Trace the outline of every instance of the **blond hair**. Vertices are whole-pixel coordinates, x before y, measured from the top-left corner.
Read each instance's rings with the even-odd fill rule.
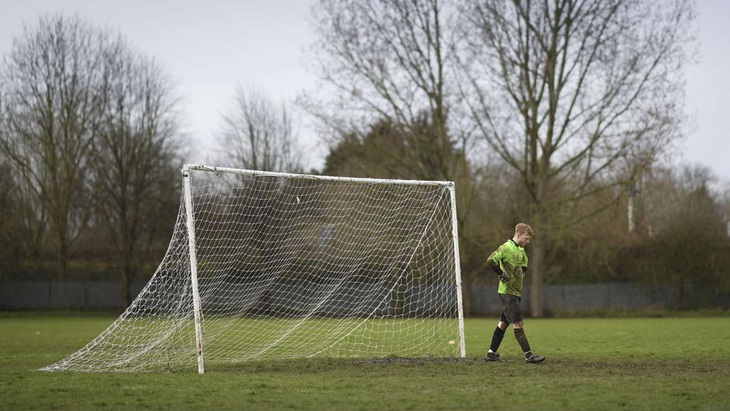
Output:
[[[524,223],[518,223],[515,227],[515,234],[527,234],[531,236],[533,236],[533,230],[528,224]]]

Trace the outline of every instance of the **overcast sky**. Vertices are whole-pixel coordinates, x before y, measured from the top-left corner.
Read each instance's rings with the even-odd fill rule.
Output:
[[[314,87],[314,75],[305,71],[302,52],[313,40],[308,21],[311,0],[232,1],[228,0],[184,1],[138,0],[0,0],[0,55],[6,55],[12,47],[12,39],[23,34],[23,24],[34,26],[41,14],[60,12],[75,14],[98,26],[105,26],[118,30],[126,36],[133,47],[158,60],[177,85],[177,91],[182,100],[187,133],[197,142],[211,141],[221,125],[221,113],[231,106],[237,85],[257,88],[275,100],[291,100],[301,91]],[[697,0],[699,15],[696,22],[700,38],[698,64],[689,67],[687,74],[687,113],[693,122],[682,148],[681,160],[686,163],[707,165],[723,181],[730,181],[730,135],[724,126],[730,119],[730,105],[726,101],[730,94],[730,0]],[[210,159],[202,144],[186,162],[193,163],[207,163]],[[309,162],[313,166],[321,165],[322,151],[315,152],[319,159]]]

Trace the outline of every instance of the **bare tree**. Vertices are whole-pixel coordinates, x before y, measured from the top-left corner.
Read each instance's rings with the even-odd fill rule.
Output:
[[[313,7],[314,25],[317,36],[313,54],[314,68],[329,96],[325,99],[318,99],[319,95],[308,95],[302,100],[308,110],[340,136],[355,134],[362,136],[368,133],[370,126],[384,121],[393,125],[416,140],[402,160],[419,166],[421,178],[436,179],[451,179],[463,165],[453,161],[455,148],[463,150],[463,134],[457,131],[459,125],[449,122],[450,98],[450,41],[448,37],[450,9],[444,7],[439,0],[397,1],[373,0],[321,0]],[[424,113],[429,127],[422,127]]]
[[[36,191],[24,183],[29,180],[25,170],[16,168],[13,161],[7,159],[5,152],[0,149],[0,158],[2,158],[2,167],[6,170],[0,180],[3,199],[3,217],[12,222],[8,229],[3,235],[4,240],[14,248],[19,251],[17,257],[19,261],[25,258],[40,260],[44,250],[43,244],[46,237],[48,219],[46,211],[37,200]],[[8,91],[2,88],[6,83],[0,81],[0,141],[10,140],[12,135],[10,122],[12,107],[5,104],[8,100],[4,95]]]
[[[464,77],[463,97],[470,103],[473,120],[489,147],[521,176],[522,184],[528,195],[525,216],[537,229],[533,243],[531,305],[532,315],[543,316],[543,276],[547,245],[562,229],[594,214],[607,204],[579,213],[572,212],[583,198],[624,185],[633,179],[639,169],[620,167],[637,147],[649,147],[641,154],[652,153],[677,138],[683,98],[681,75],[695,7],[690,0],[671,0],[659,6],[648,0],[582,0],[520,1],[483,0],[463,2],[462,13],[465,41],[460,53]]]
[[[358,139],[361,145],[370,147],[391,164],[400,163],[399,170],[408,170],[408,178],[447,180],[456,181],[460,239],[464,242],[471,234],[468,212],[473,195],[472,170],[467,158],[470,133],[463,126],[454,78],[454,3],[437,0],[321,0],[313,6],[313,27],[316,33],[312,56],[312,70],[319,78],[321,85],[316,92],[301,97],[300,102],[334,138],[330,143],[335,151],[344,139]],[[381,138],[377,141],[366,141],[372,128],[387,123],[394,129],[389,133],[392,138],[399,136],[406,137],[407,141],[398,152],[390,149],[396,144]],[[471,278],[464,272],[466,299],[468,304]],[[462,261],[466,263],[467,255],[462,252]]]
[[[293,122],[290,109],[283,102],[279,107],[262,93],[254,89],[245,90],[239,86],[236,93],[235,106],[223,116],[224,126],[219,138],[219,145],[224,161],[230,162],[236,166],[254,170],[292,172],[303,171],[301,147],[295,137],[293,130]]]
[[[18,196],[27,204],[22,209],[22,220],[31,240],[30,257],[45,241],[49,227],[59,260],[58,280],[66,279],[71,245],[91,226],[104,227],[117,249],[126,293],[138,265],[143,246],[150,244],[160,224],[171,223],[162,217],[176,212],[176,206],[172,204],[172,212],[165,212],[177,198],[177,147],[173,138],[176,132],[175,102],[170,85],[157,65],[132,51],[121,34],[95,28],[77,17],[56,16],[40,18],[37,27],[26,29],[23,36],[18,39],[0,74],[3,80],[0,149],[17,176]]]
[[[7,108],[5,126],[0,137],[0,148],[20,178],[24,193],[29,193],[29,207],[40,206],[48,218],[55,242],[59,264],[58,279],[66,278],[69,248],[89,220],[91,209],[88,199],[87,160],[100,127],[101,111],[104,106],[104,95],[100,91],[104,81],[102,51],[110,39],[78,18],[54,17],[41,17],[36,28],[25,28],[24,34],[15,41],[9,57],[5,60],[1,76],[5,89],[4,103]]]
[[[177,200],[181,144],[176,138],[178,129],[177,102],[173,92],[173,87],[160,66],[150,59],[136,53],[127,45],[122,38],[104,52],[107,77],[105,87],[106,98],[100,131],[96,140],[91,165],[97,220],[106,228],[116,249],[123,281],[123,299],[126,304],[131,303],[130,287],[139,269],[143,253],[152,243],[161,225],[173,223],[165,218],[169,213],[165,206]]]

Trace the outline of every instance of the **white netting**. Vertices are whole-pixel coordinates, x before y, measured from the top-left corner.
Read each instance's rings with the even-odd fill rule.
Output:
[[[209,369],[256,359],[323,356],[367,358],[389,356],[414,357],[460,355],[459,304],[449,183],[414,183],[381,182],[256,173],[210,171],[195,166],[190,172],[205,368]],[[190,256],[185,204],[183,200],[168,252],[154,275],[130,307],[114,323],[86,347],[43,370],[113,371],[195,370],[197,362]]]

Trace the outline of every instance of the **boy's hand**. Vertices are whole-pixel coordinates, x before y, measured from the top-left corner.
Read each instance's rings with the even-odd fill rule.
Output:
[[[498,274],[497,278],[498,276],[499,281],[503,282],[507,282],[510,278],[510,277],[507,273],[501,272],[503,273]]]

